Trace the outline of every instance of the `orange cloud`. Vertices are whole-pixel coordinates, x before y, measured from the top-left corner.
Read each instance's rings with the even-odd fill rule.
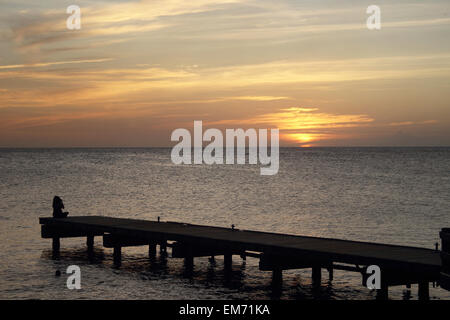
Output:
[[[248,119],[227,120],[214,122],[214,124],[223,125],[235,125],[273,127],[279,128],[281,140],[303,146],[311,146],[315,142],[332,138],[336,138],[340,135],[336,131],[336,129],[357,127],[366,126],[375,120],[366,115],[336,114],[321,112],[316,108],[292,107],[282,109],[277,112],[264,114]]]
[[[0,65],[0,70],[9,69],[33,68],[40,67],[45,67],[59,65],[70,64],[91,63],[110,61],[114,59],[111,58],[104,58],[100,59],[93,59],[75,60],[65,61],[47,62],[41,63],[27,64],[5,65]]]
[[[393,122],[388,124],[390,126],[406,126],[419,125],[430,124],[434,124],[438,122],[437,120],[424,120],[426,121],[421,121],[417,122],[411,121]]]

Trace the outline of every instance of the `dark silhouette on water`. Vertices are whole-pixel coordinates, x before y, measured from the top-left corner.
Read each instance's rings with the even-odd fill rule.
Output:
[[[442,250],[441,253],[442,267],[440,282],[441,287],[445,289],[450,291],[450,228],[443,228],[441,232],[440,231],[440,235],[442,242],[442,247],[441,245]]]
[[[63,212],[62,209],[64,209],[64,205],[62,200],[59,196],[55,196],[53,199],[53,217],[56,218],[66,218],[69,213],[67,212]]]
[[[191,278],[194,264],[194,257],[224,256],[224,278],[227,282],[233,272],[232,255],[238,255],[259,258],[259,270],[264,271],[272,271],[273,297],[278,299],[282,285],[282,270],[311,268],[314,292],[320,291],[322,270],[328,269],[331,282],[334,269],[361,273],[364,285],[368,280],[368,266],[378,265],[383,272],[377,294],[378,299],[387,299],[389,286],[418,284],[418,295],[420,300],[429,300],[429,282],[439,281],[442,275],[444,280],[447,273],[442,273],[441,252],[429,249],[395,245],[274,233],[197,225],[175,222],[167,222],[117,218],[97,216],[77,216],[64,219],[40,218],[42,238],[53,238],[53,254],[58,257],[60,238],[87,237],[88,250],[92,250],[95,236],[102,236],[104,248],[113,248],[114,266],[120,268],[122,248],[136,246],[149,246],[149,259],[154,259],[157,244],[159,245],[162,257],[167,258],[167,247],[172,247],[171,258],[184,258],[186,274]],[[443,250],[448,249],[448,242],[443,241]],[[449,257],[443,254],[443,258]]]

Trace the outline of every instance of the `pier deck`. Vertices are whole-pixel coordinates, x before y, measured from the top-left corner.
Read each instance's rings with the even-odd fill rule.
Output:
[[[387,286],[419,283],[419,296],[427,299],[429,282],[439,281],[441,266],[440,251],[413,247],[303,236],[243,230],[219,227],[205,226],[173,222],[163,222],[95,216],[80,216],[61,219],[47,218],[39,218],[42,225],[42,238],[53,238],[53,250],[59,250],[59,238],[82,236],[88,237],[88,246],[93,246],[93,236],[103,235],[105,247],[114,247],[115,262],[120,263],[120,247],[139,245],[150,245],[150,251],[156,252],[154,245],[158,244],[165,249],[168,241],[175,241],[173,252],[178,257],[183,257],[192,263],[194,256],[224,255],[226,264],[230,265],[232,254],[240,254],[244,256],[247,251],[259,253],[260,269],[273,271],[274,278],[281,280],[281,271],[288,269],[313,268],[313,280],[320,283],[322,267],[329,270],[331,281],[333,268],[361,272],[364,280],[365,267],[376,264],[382,271],[382,289],[378,292],[387,296]]]

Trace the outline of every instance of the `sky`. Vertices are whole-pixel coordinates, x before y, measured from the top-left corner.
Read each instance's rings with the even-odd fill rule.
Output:
[[[446,0],[419,1],[307,0],[161,0],[122,1],[0,0],[0,147],[123,147],[171,146],[170,133],[177,128],[193,129],[193,120],[203,120],[203,128],[280,128],[280,146],[450,146],[450,2]],[[75,4],[81,8],[81,30],[70,30],[66,28],[67,7]],[[366,25],[369,5],[378,5],[381,10],[381,30],[369,30]]]

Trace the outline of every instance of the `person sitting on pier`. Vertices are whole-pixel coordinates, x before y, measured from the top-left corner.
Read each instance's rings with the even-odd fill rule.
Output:
[[[62,200],[59,196],[55,196],[53,199],[53,217],[56,218],[65,218],[70,213],[66,212],[63,212],[62,209],[64,209],[64,205]]]

